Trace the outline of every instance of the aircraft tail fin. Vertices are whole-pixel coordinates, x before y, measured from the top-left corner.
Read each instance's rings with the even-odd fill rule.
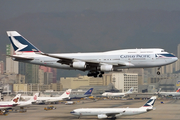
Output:
[[[29,101],[33,102],[37,102],[36,101],[39,95],[39,93],[35,93],[31,98]]]
[[[176,92],[180,92],[180,86],[177,91],[176,89]]]
[[[10,101],[15,103],[19,102],[21,95],[22,94],[18,94]]]
[[[161,88],[159,88],[157,92],[161,92]]]
[[[153,107],[154,104],[157,97],[158,96],[152,96],[146,103],[144,106],[141,107]]]
[[[125,93],[128,94],[133,93],[134,89],[134,87],[131,87],[128,92]]]
[[[22,54],[27,53],[29,53],[42,52],[32,44],[26,39],[22,36],[16,31],[7,31],[7,34],[14,49],[15,53],[15,54],[24,53]]]
[[[83,95],[91,95],[93,90],[93,88],[91,88]]]
[[[69,97],[71,93],[72,89],[69,89],[67,90],[59,97],[64,98],[69,98]]]

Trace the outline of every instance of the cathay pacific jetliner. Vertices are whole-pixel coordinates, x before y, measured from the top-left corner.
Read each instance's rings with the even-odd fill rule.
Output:
[[[141,107],[137,108],[84,108],[76,109],[70,112],[72,114],[78,116],[79,119],[82,116],[96,116],[100,119],[107,118],[115,118],[120,116],[124,116],[133,115],[142,114],[150,111],[154,109],[153,106],[155,102],[156,98],[156,96],[152,96],[154,97],[151,97],[145,105]]]
[[[23,62],[29,63],[46,66],[59,68],[62,69],[89,71],[87,75],[97,77],[97,76],[101,77],[105,73],[103,72],[117,71],[128,68],[143,68],[158,67],[158,70],[160,69],[161,66],[167,65],[177,61],[177,57],[159,48],[143,49],[126,49],[110,51],[103,52],[87,53],[80,53],[58,54],[49,54],[41,52],[41,51],[22,36],[17,32],[15,31],[7,31],[8,36],[11,42],[14,49],[14,55],[8,55],[8,56],[13,58],[13,60]],[[157,74],[160,74],[159,70]]]

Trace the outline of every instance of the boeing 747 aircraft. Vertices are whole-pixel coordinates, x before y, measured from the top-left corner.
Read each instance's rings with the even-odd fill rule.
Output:
[[[70,97],[69,97],[71,93],[72,89],[69,89],[65,91],[61,96],[57,97],[37,97],[37,99],[36,103],[42,103],[53,102],[57,102],[64,99],[70,99]]]
[[[41,52],[41,51],[22,36],[17,32],[15,31],[7,31],[7,34],[9,38],[14,49],[14,55],[6,55],[13,58],[13,60],[23,62],[52,67],[63,69],[89,71],[87,75],[89,76],[100,77],[106,72],[114,71],[118,71],[122,69],[133,68],[143,68],[158,67],[158,70],[160,69],[161,66],[167,65],[177,61],[178,58],[172,54],[169,53],[160,48],[144,49],[126,49],[110,51],[103,52],[87,53],[81,53],[53,54],[49,54]],[[160,72],[158,71],[157,73],[159,76]]]
[[[31,97],[30,100],[26,101],[18,101],[17,104],[18,104],[15,108],[15,109],[19,108],[23,108],[23,110],[25,106],[26,107],[32,105],[32,102],[36,102],[37,99],[39,95],[39,93],[35,93],[37,94],[33,94],[35,95]]]
[[[87,92],[82,95],[70,95],[70,99],[79,99],[87,97],[90,97],[92,93],[93,89],[94,88],[90,88]]]
[[[128,92],[123,93],[119,93],[105,92],[101,95],[103,96],[110,97],[115,97],[113,96],[119,97],[123,97],[127,95],[128,94],[134,93],[133,92],[134,88],[132,88],[134,87],[130,88]]]
[[[8,111],[8,109],[11,109],[18,105],[18,104],[21,94],[17,94],[11,101],[4,101],[0,102],[0,113],[6,114]]]
[[[175,91],[177,92],[161,92],[161,88],[160,91],[159,91],[154,94],[157,94],[163,96],[171,96],[176,97],[180,96],[180,88],[177,88],[179,89]]]
[[[81,116],[96,116],[99,118],[97,119],[110,118],[115,118],[117,117],[127,115],[125,116],[131,115],[135,115],[145,113],[150,111],[153,110],[153,106],[155,102],[156,98],[156,96],[152,96],[154,97],[151,97],[145,105],[139,108],[86,108],[76,109],[71,112],[70,113],[74,115],[78,116],[79,119]]]

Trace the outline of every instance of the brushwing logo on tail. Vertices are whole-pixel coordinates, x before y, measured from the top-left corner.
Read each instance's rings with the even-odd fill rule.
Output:
[[[15,52],[18,52],[23,49],[27,47],[28,45],[21,44],[18,40],[17,40],[10,34],[11,39],[15,46],[18,48]]]
[[[144,106],[150,106],[154,105],[155,100],[154,99],[150,99]]]

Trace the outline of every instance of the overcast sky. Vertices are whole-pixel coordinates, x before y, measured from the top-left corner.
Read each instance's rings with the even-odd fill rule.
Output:
[[[25,13],[32,13],[43,12],[47,13],[56,12],[75,11],[79,12],[85,10],[92,10],[100,12],[120,11],[128,10],[131,11],[141,9],[157,9],[169,11],[173,11],[180,10],[180,0],[0,0],[0,19],[6,19],[18,16]]]

